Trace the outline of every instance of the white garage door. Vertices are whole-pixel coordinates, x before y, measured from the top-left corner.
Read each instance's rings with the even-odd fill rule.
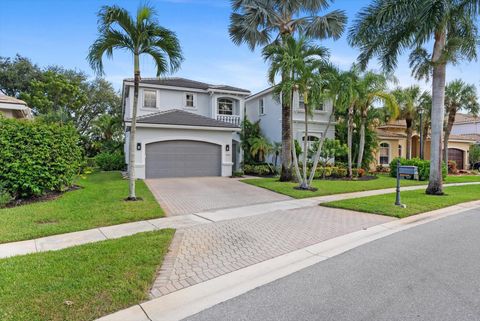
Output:
[[[175,140],[173,141],[168,141],[152,143],[146,145],[146,178],[188,177],[211,176],[221,176],[221,146],[205,142],[184,140]]]

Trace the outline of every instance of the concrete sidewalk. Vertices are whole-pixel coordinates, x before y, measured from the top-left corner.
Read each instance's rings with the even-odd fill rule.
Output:
[[[62,249],[78,245],[100,241],[113,238],[118,238],[142,232],[155,230],[165,228],[172,228],[181,229],[197,225],[265,214],[317,206],[319,204],[332,201],[376,195],[392,193],[396,190],[391,188],[389,189],[375,190],[341,194],[301,199],[297,199],[260,204],[244,206],[233,208],[202,212],[193,214],[147,220],[91,229],[87,230],[56,235],[23,241],[0,244],[0,258],[4,258],[18,255]],[[475,185],[480,184],[480,182],[465,183],[445,184],[445,187],[452,186]],[[417,186],[403,187],[402,191],[425,189],[425,185]]]

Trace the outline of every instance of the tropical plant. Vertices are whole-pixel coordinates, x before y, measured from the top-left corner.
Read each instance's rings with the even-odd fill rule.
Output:
[[[279,154],[280,155],[282,148],[282,146],[280,142],[274,142],[272,146],[272,152],[274,155],[274,166],[276,170],[277,168],[277,163]]]
[[[413,130],[416,125],[417,121],[419,121],[418,117],[422,110],[424,102],[423,101],[423,94],[419,86],[415,85],[404,89],[400,88],[396,88],[392,93],[396,98],[399,105],[400,111],[399,118],[405,120],[406,126],[406,133],[407,137],[406,148],[406,158],[410,159],[412,155],[412,140]]]
[[[326,0],[298,0],[294,1],[280,0],[275,1],[265,0],[232,0],[232,6],[233,12],[230,18],[229,34],[236,46],[245,42],[252,51],[258,46],[264,46],[274,43],[285,44],[289,38],[299,32],[312,39],[321,39],[330,38],[337,39],[342,35],[347,18],[343,11],[335,10],[322,16],[318,15],[319,10],[328,8],[330,1]],[[282,159],[281,181],[289,181],[292,177],[291,166],[292,162],[291,105],[290,92],[283,92],[282,97]],[[281,70],[281,82],[286,83],[291,76],[290,70]]]
[[[268,139],[262,136],[258,137],[255,137],[250,140],[250,152],[254,158],[258,156],[258,160],[261,162],[265,162],[266,158],[270,153],[272,150],[272,146],[268,140]]]
[[[417,126],[420,137],[420,159],[424,160],[425,148],[426,143],[431,126],[431,119],[432,99],[431,95],[428,91],[424,91],[420,97],[419,102],[418,109],[419,119]]]
[[[255,163],[255,161],[251,154],[251,139],[262,137],[260,125],[260,120],[253,123],[247,118],[245,118],[242,123],[241,126],[240,138],[241,142],[241,147],[244,153],[244,164],[251,164]]]
[[[164,74],[178,70],[183,59],[179,42],[175,33],[159,25],[156,16],[155,10],[150,5],[143,5],[138,8],[136,16],[132,17],[128,11],[115,5],[113,6],[103,6],[98,14],[98,37],[90,48],[87,58],[93,70],[103,75],[103,56],[105,55],[109,58],[113,58],[113,51],[118,49],[125,50],[133,55],[134,67],[134,89],[133,106],[129,136],[129,155],[128,159],[129,181],[129,200],[136,200],[135,185],[135,166],[136,128],[140,74],[140,55],[150,56],[155,64],[157,77]]]
[[[273,93],[275,98],[278,100],[283,97],[291,101],[290,106],[293,106],[293,100],[295,95],[302,95],[304,101],[305,115],[304,126],[305,124],[304,139],[304,151],[308,150],[308,121],[312,114],[311,107],[323,103],[323,79],[320,75],[319,71],[326,63],[328,52],[324,47],[314,45],[304,37],[297,39],[292,37],[287,39],[285,44],[272,44],[265,47],[263,51],[264,57],[271,61],[269,72],[269,80],[275,87]],[[300,181],[300,188],[308,189],[308,181],[306,164],[307,160],[307,153],[303,152],[303,176],[299,169],[297,156],[294,150],[295,144],[291,143],[296,176]],[[290,76],[286,81],[275,85],[276,76],[287,70]]]
[[[469,149],[469,161],[472,166],[475,164],[480,162],[480,145],[476,144],[477,145],[471,145]]]
[[[428,78],[432,75],[432,120],[430,161],[431,162],[429,182],[426,194],[443,194],[441,144],[444,119],[444,106],[446,67],[448,63],[454,64],[463,59],[468,60],[476,59],[478,39],[477,17],[480,11],[480,2],[476,0],[374,0],[372,4],[361,10],[349,32],[349,41],[352,46],[360,48],[359,60],[361,67],[365,68],[367,64],[373,56],[379,56],[381,64],[385,71],[391,71],[396,67],[399,55],[407,49],[411,49],[410,64],[414,75],[419,78]],[[433,44],[431,53],[423,46]]]
[[[358,156],[357,165],[357,169],[362,167],[365,147],[366,125],[367,127],[368,114],[371,109],[375,108],[377,104],[383,104],[384,109],[388,110],[391,119],[395,119],[398,115],[398,105],[394,96],[387,92],[387,77],[382,74],[378,74],[370,71],[363,74],[356,85],[357,91],[357,99],[355,105],[360,117],[360,122],[359,135],[360,135]]]
[[[448,163],[448,143],[457,112],[462,110],[474,115],[477,116],[480,107],[478,99],[475,85],[465,83],[464,81],[457,79],[447,84],[445,91],[445,111],[447,116],[447,120],[445,126],[443,144],[444,144],[443,149],[444,154],[443,157],[444,161]]]
[[[325,168],[328,162],[331,162],[334,158],[339,157],[345,156],[348,151],[348,146],[336,139],[332,139],[326,138],[323,143],[323,145],[320,153],[321,157],[322,163],[323,168]],[[319,147],[319,143],[315,141],[314,147],[311,149],[316,152]],[[322,174],[324,179],[326,176],[326,171],[324,169]]]

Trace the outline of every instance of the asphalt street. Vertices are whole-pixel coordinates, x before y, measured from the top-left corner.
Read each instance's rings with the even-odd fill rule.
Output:
[[[208,309],[186,319],[184,321],[227,321],[231,320],[260,321],[325,321],[360,320],[371,321],[375,320],[396,321],[424,320],[433,321],[471,321],[480,320],[480,208],[415,227],[372,242],[278,280]]]

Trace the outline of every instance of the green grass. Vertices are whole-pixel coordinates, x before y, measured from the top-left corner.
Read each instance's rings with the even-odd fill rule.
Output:
[[[27,320],[32,321],[58,321],[67,320],[71,321],[92,320],[148,299],[148,292],[154,280],[156,269],[161,263],[175,231],[169,229],[153,232],[142,233],[118,239],[84,245],[58,251],[39,253],[0,260],[0,320],[5,321]],[[65,303],[71,301],[71,306]]]
[[[318,189],[317,191],[307,191],[293,189],[299,184],[291,182],[281,182],[276,178],[270,178],[248,179],[242,180],[242,182],[260,187],[298,199],[311,197],[345,193],[381,189],[396,187],[396,179],[385,175],[379,175],[377,179],[365,181],[328,180],[314,180],[312,186]],[[444,183],[475,182],[480,182],[480,175],[478,176],[448,176]],[[426,181],[402,180],[400,186],[427,185]]]
[[[446,207],[461,203],[480,199],[480,185],[472,185],[468,186],[453,186],[444,188],[445,195],[439,196],[426,195],[424,190],[418,190],[401,192],[401,202],[407,206],[405,209],[394,205],[395,199],[395,193],[357,198],[320,204],[323,206],[347,209],[363,212],[385,215],[401,218]]]
[[[88,229],[101,226],[105,226],[160,217],[164,216],[164,213],[143,181],[137,181],[137,195],[143,198],[143,201],[133,202],[127,202],[123,200],[128,194],[128,181],[122,179],[120,172],[103,172],[89,175],[86,179],[80,177],[77,182],[83,189],[67,192],[56,200],[34,203],[13,208],[0,209],[0,243],[30,239],[45,236]]]

